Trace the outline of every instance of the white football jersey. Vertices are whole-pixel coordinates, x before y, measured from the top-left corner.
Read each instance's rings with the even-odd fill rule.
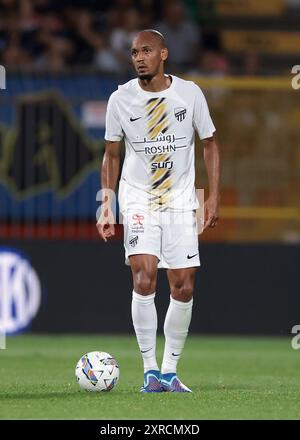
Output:
[[[201,140],[213,136],[215,128],[210,116],[206,100],[201,90],[194,82],[184,80],[172,75],[172,83],[168,89],[158,92],[150,92],[143,90],[140,86],[137,78],[132,80],[121,86],[110,96],[107,107],[105,139],[109,141],[121,141],[124,137],[126,150],[119,187],[119,203],[121,212],[128,208],[137,207],[160,211],[185,211],[197,209],[199,205],[195,190],[195,129]]]

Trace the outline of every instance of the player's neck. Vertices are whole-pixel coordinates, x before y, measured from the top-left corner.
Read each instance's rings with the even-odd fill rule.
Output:
[[[138,79],[140,87],[144,90],[146,91],[153,92],[160,92],[167,89],[171,86],[172,80],[170,76],[168,75],[162,74],[154,77],[149,80],[146,80]]]

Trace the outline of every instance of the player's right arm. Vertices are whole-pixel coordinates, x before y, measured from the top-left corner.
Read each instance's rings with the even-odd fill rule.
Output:
[[[102,205],[101,204],[100,215],[96,225],[101,238],[106,242],[108,238],[115,234],[115,218],[112,209],[113,197],[116,187],[119,174],[120,162],[120,141],[106,141],[106,145],[101,168]]]
[[[97,227],[100,237],[106,242],[108,238],[115,234],[115,220],[112,208],[113,197],[115,194],[116,187],[119,174],[120,162],[120,146],[123,136],[123,132],[119,117],[117,93],[115,91],[110,97],[108,102],[106,116],[106,127],[105,138],[106,142],[105,151],[103,158],[101,170],[102,205],[101,206],[99,218],[97,222]]]

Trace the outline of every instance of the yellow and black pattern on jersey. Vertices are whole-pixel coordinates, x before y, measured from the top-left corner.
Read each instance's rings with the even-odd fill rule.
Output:
[[[171,159],[171,155],[165,153],[154,155],[151,159],[151,164],[154,163],[158,164],[157,168],[151,171],[151,185],[150,190],[151,194],[150,203],[150,209],[155,210],[162,210],[170,198],[170,189],[172,186],[171,170],[162,166]],[[156,139],[159,134],[164,134],[168,129],[169,124],[167,106],[164,98],[153,98],[148,100],[146,106],[146,112],[148,121],[147,124],[147,130],[148,138],[152,140]]]
[[[147,127],[148,135],[150,139],[154,139],[161,133],[165,133],[168,128],[168,116],[166,103],[164,98],[153,98],[147,101],[146,109],[147,119],[148,120]]]

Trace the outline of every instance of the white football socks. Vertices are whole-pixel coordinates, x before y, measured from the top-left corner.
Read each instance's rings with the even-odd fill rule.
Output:
[[[157,321],[157,314],[154,301],[155,293],[148,295],[143,295],[136,293],[133,289],[132,298],[132,318],[137,340],[142,356],[144,364],[144,372],[151,370],[159,370],[156,359],[156,343]]]
[[[176,368],[186,340],[191,319],[192,312],[193,298],[188,302],[183,302],[175,300],[170,296],[170,302],[164,323],[165,345],[163,360],[162,364],[161,373],[164,374],[172,372],[176,372]]]

